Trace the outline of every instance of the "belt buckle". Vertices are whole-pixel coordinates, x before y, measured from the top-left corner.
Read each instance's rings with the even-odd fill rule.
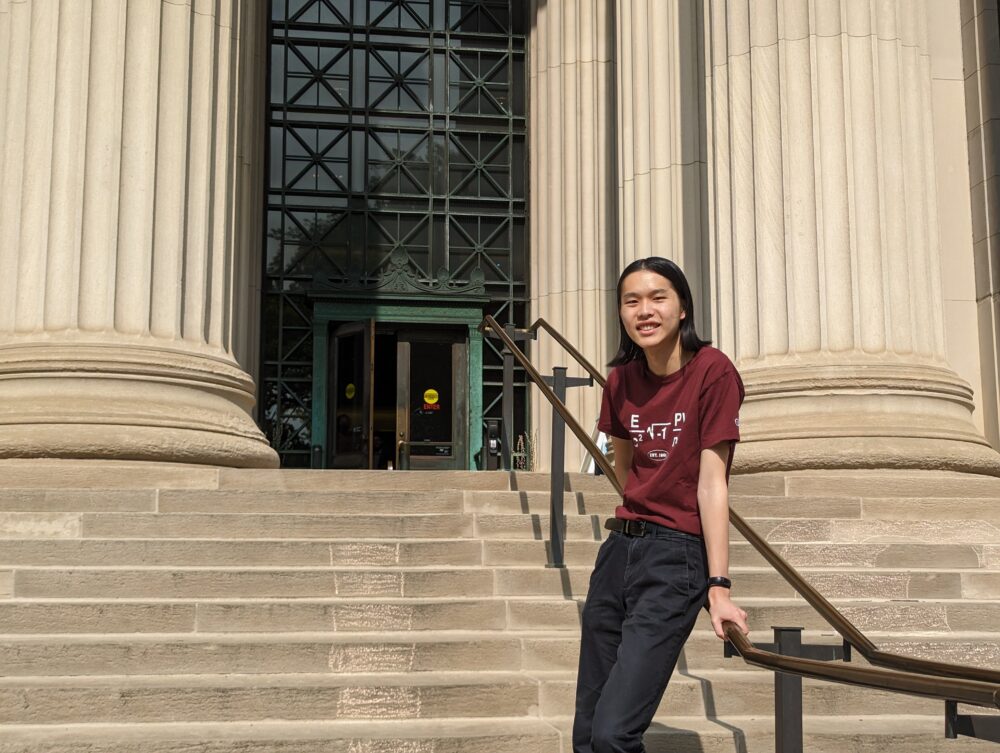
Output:
[[[630,520],[623,520],[623,533],[630,537],[644,537],[646,533],[646,520]]]

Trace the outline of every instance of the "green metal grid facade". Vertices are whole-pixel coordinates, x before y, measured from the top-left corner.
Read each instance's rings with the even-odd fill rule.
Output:
[[[515,0],[422,0],[401,2],[370,0],[272,0],[269,61],[269,127],[265,265],[263,283],[260,413],[262,428],[288,468],[310,464],[313,361],[312,293],[433,301],[471,294],[488,298],[484,311],[504,323],[525,324],[528,265],[526,215],[526,2]],[[496,346],[488,339],[484,348],[484,415],[500,416],[501,360]],[[515,435],[525,431],[528,405],[520,373]]]

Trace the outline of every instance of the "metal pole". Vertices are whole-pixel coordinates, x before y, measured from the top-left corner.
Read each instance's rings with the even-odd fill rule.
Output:
[[[550,526],[551,560],[550,567],[559,568],[565,567],[564,558],[564,475],[565,421],[557,411],[553,411],[552,416],[550,495]],[[552,388],[554,394],[561,402],[565,403],[567,387],[566,377],[567,367],[553,367]]]
[[[513,470],[512,463],[512,451],[513,447],[512,440],[514,417],[514,356],[510,349],[505,347],[503,353],[502,419],[501,453],[504,470]],[[515,325],[508,323],[503,327],[510,340],[516,340]]]
[[[775,672],[774,676],[775,692],[775,753],[803,753],[802,688],[801,676]],[[801,656],[801,638],[802,628],[774,627],[774,641],[777,653],[789,656]]]

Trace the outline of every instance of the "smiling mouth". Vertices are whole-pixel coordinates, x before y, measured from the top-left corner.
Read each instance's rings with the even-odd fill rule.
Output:
[[[659,328],[660,325],[657,323],[645,323],[637,326],[637,330],[641,333],[646,333],[651,332]]]

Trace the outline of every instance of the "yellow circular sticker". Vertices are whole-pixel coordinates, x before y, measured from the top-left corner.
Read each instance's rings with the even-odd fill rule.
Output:
[[[425,391],[423,397],[425,403],[433,405],[437,403],[439,399],[439,395],[437,391],[431,388]]]
[[[346,387],[345,391],[345,395],[348,400],[353,399],[356,394],[356,388],[353,383],[349,383]]]

